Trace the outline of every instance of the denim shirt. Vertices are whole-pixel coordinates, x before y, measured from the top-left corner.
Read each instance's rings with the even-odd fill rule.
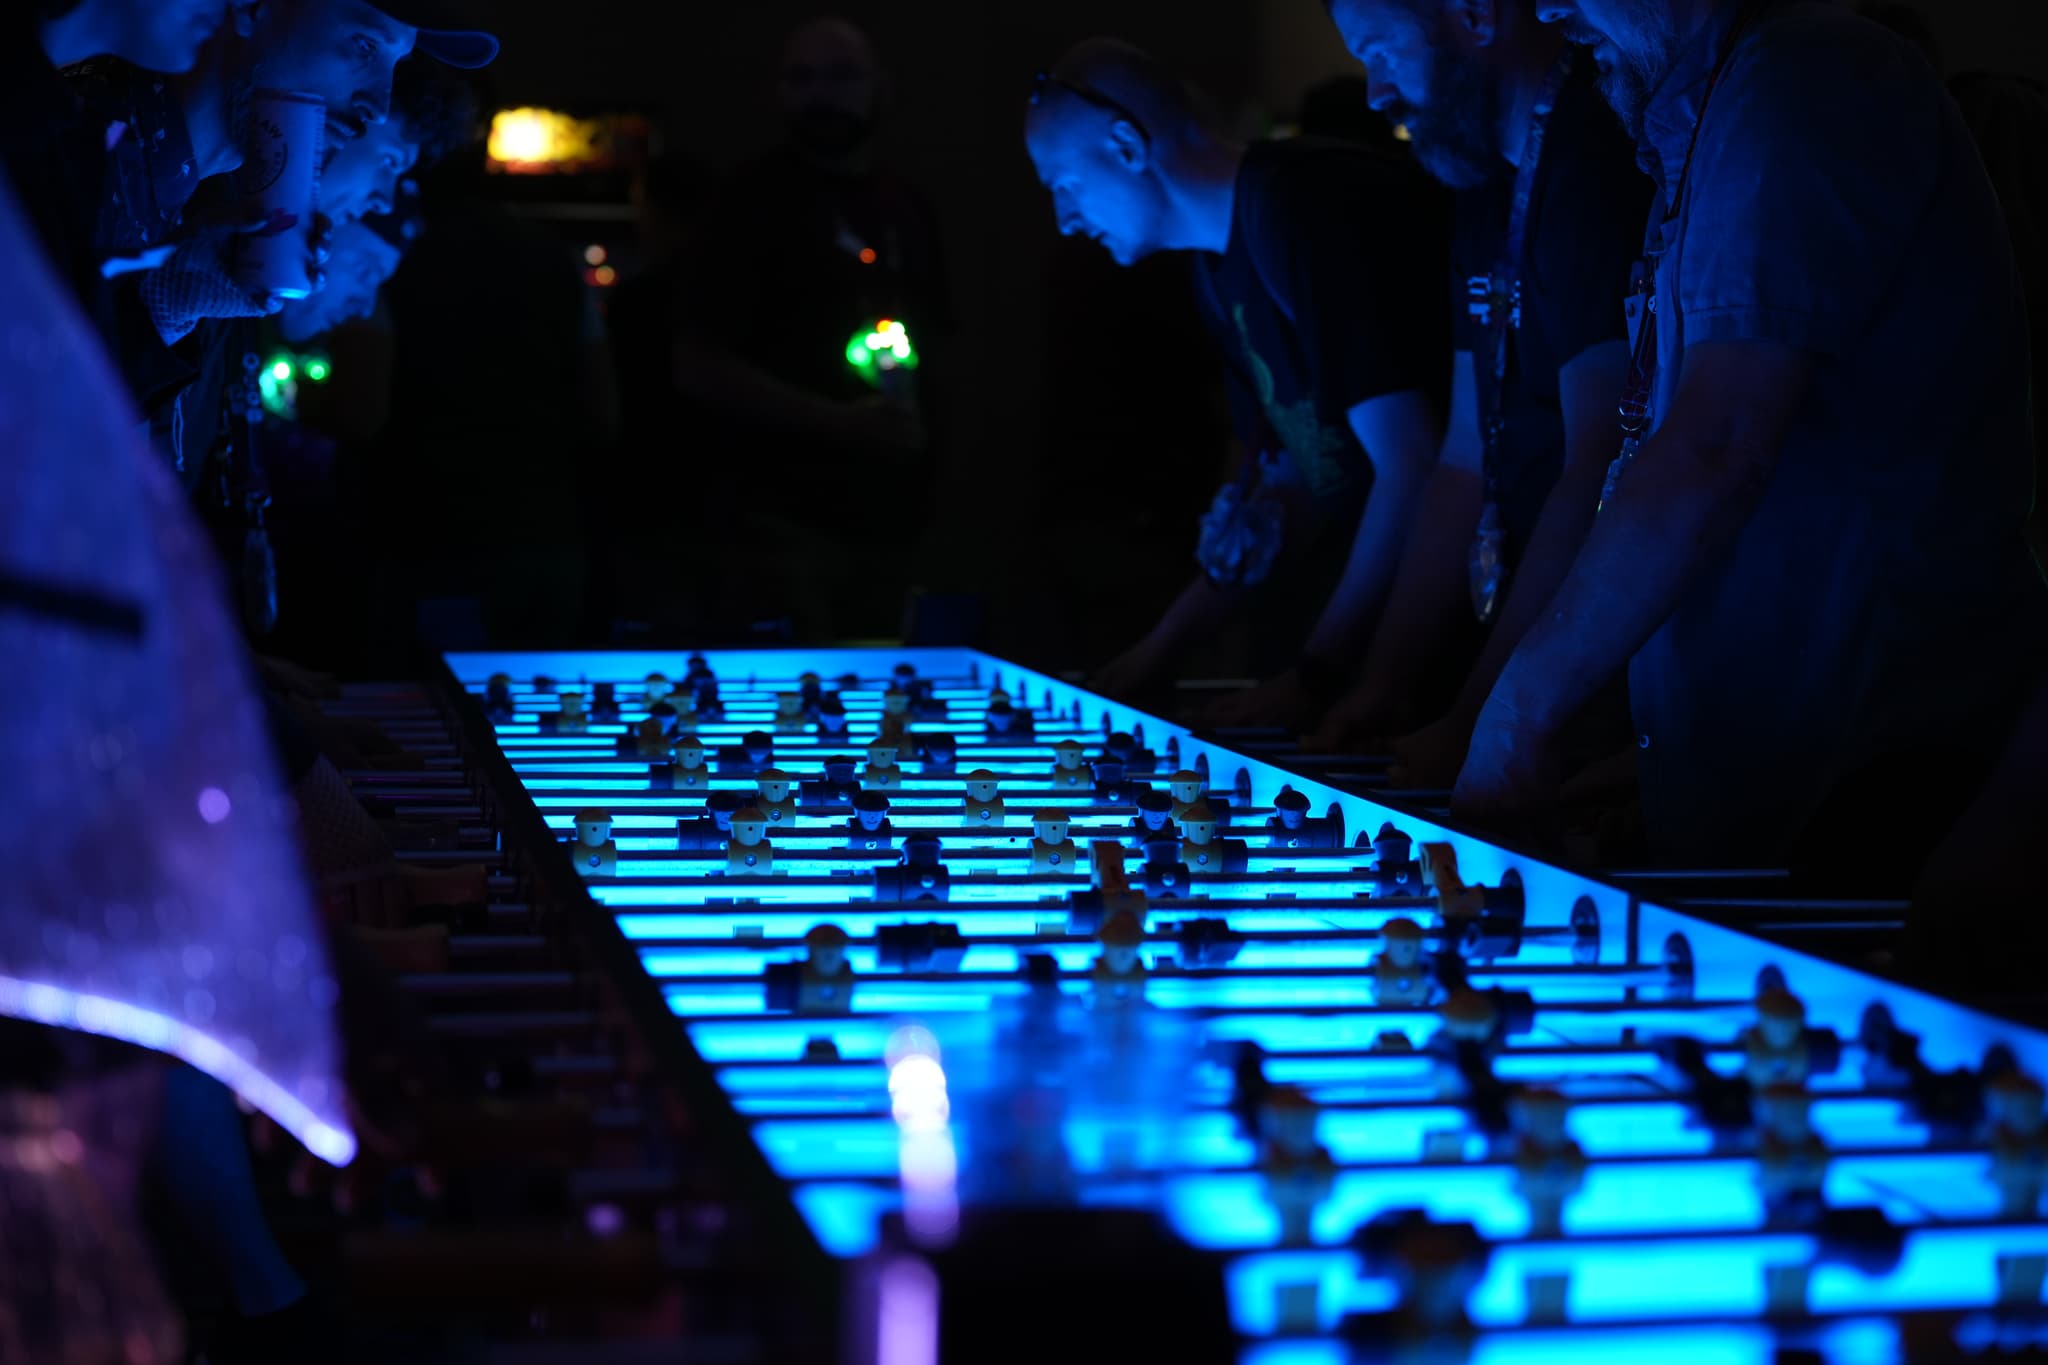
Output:
[[[161,246],[177,234],[186,207],[200,183],[196,157],[181,107],[169,87],[169,78],[111,58],[98,58],[68,69],[66,74],[87,109],[107,131],[107,161],[96,247],[102,257],[132,257]]]
[[[2024,540],[2032,484],[2027,325],[2009,241],[1994,194],[1960,114],[1917,50],[1826,0],[1781,0],[1766,6],[1739,38],[1701,119],[1712,71],[1745,4],[1724,3],[1652,96],[1639,153],[1659,187],[1648,249],[1658,261],[1656,423],[1668,417],[1690,345],[1752,341],[1791,345],[1815,357],[1816,372],[1783,440],[1769,487],[1725,559],[1688,593],[1630,666],[1631,697],[1640,733],[1644,811],[1652,841],[1666,857],[1718,863],[1783,860],[1830,797],[1908,754],[1981,752],[2000,743],[2048,642],[2048,601]],[[1697,123],[1698,144],[1681,198],[1677,184]]]

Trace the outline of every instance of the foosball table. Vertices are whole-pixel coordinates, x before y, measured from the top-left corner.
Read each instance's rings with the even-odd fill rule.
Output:
[[[1471,836],[1396,800],[1371,800],[994,657],[955,648],[754,652],[455,654],[444,661],[469,763],[493,794],[509,850],[573,889],[578,930],[688,1113],[691,1141],[722,1150],[733,1208],[784,1256],[842,1359],[884,1363],[1035,1358],[1043,1340],[1085,1357],[1130,1338],[1174,1360],[1708,1362],[1941,1360],[2043,1339],[2046,1034],[1652,902],[1653,885],[1592,878]],[[1080,1291],[1096,1306],[1068,1313],[1037,1297]]]

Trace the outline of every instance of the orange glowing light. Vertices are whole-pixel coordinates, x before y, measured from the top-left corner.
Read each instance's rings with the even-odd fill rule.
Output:
[[[490,162],[496,168],[515,173],[539,173],[603,161],[604,126],[600,121],[579,119],[554,111],[530,107],[497,111],[493,117],[487,147]]]
[[[596,284],[602,287],[608,287],[615,283],[617,276],[616,269],[607,265],[598,267],[593,273],[593,277]]]
[[[871,265],[875,263],[878,258],[874,249],[863,247],[859,253],[859,260],[864,264]]]
[[[882,318],[877,321],[874,329],[876,333],[886,333],[890,331],[893,325],[891,320],[887,318]]]

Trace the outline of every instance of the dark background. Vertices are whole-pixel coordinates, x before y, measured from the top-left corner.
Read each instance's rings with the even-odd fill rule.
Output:
[[[1126,643],[1187,575],[1194,520],[1215,487],[1223,426],[1213,361],[1198,336],[1181,269],[1171,260],[1120,273],[1090,244],[1060,242],[1020,141],[1022,98],[1032,74],[1075,38],[1109,31],[1152,48],[1210,90],[1252,132],[1292,116],[1304,91],[1328,76],[1355,72],[1317,0],[871,0],[826,6],[795,0],[711,4],[695,0],[500,0],[491,8],[505,51],[492,76],[496,103],[643,111],[656,117],[664,146],[709,168],[725,167],[765,147],[776,135],[770,81],[782,37],[798,22],[825,12],[846,16],[873,34],[893,84],[883,138],[887,157],[927,190],[942,224],[963,335],[938,499],[941,526],[922,558],[924,586],[989,594],[992,648],[1049,663],[1088,664]],[[2048,76],[2048,0],[1916,0],[1938,28],[1949,72],[1984,67]]]

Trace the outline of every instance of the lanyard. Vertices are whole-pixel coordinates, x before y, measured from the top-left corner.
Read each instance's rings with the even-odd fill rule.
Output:
[[[1632,355],[1628,380],[1618,408],[1621,449],[1606,473],[1598,509],[1603,512],[1614,497],[1621,477],[1647,437],[1654,409],[1654,391],[1659,365],[1656,300],[1658,272],[1670,229],[1682,210],[1691,171],[1708,108],[1740,42],[1760,16],[1769,0],[1750,0],[1740,17],[1725,37],[1701,99],[1688,142],[1687,152],[1658,226],[1659,241],[1646,252],[1646,261],[1635,292],[1644,304]]]
[[[1511,357],[1511,339],[1521,320],[1521,278],[1529,212],[1542,155],[1548,120],[1576,65],[1577,49],[1569,46],[1547,76],[1535,102],[1518,169],[1502,254],[1484,298],[1491,354],[1490,384],[1481,395],[1484,470],[1490,499],[1494,495],[1497,476],[1496,454],[1504,427],[1505,392]],[[1467,288],[1477,294],[1477,281]],[[1474,299],[1475,312],[1482,302]]]

